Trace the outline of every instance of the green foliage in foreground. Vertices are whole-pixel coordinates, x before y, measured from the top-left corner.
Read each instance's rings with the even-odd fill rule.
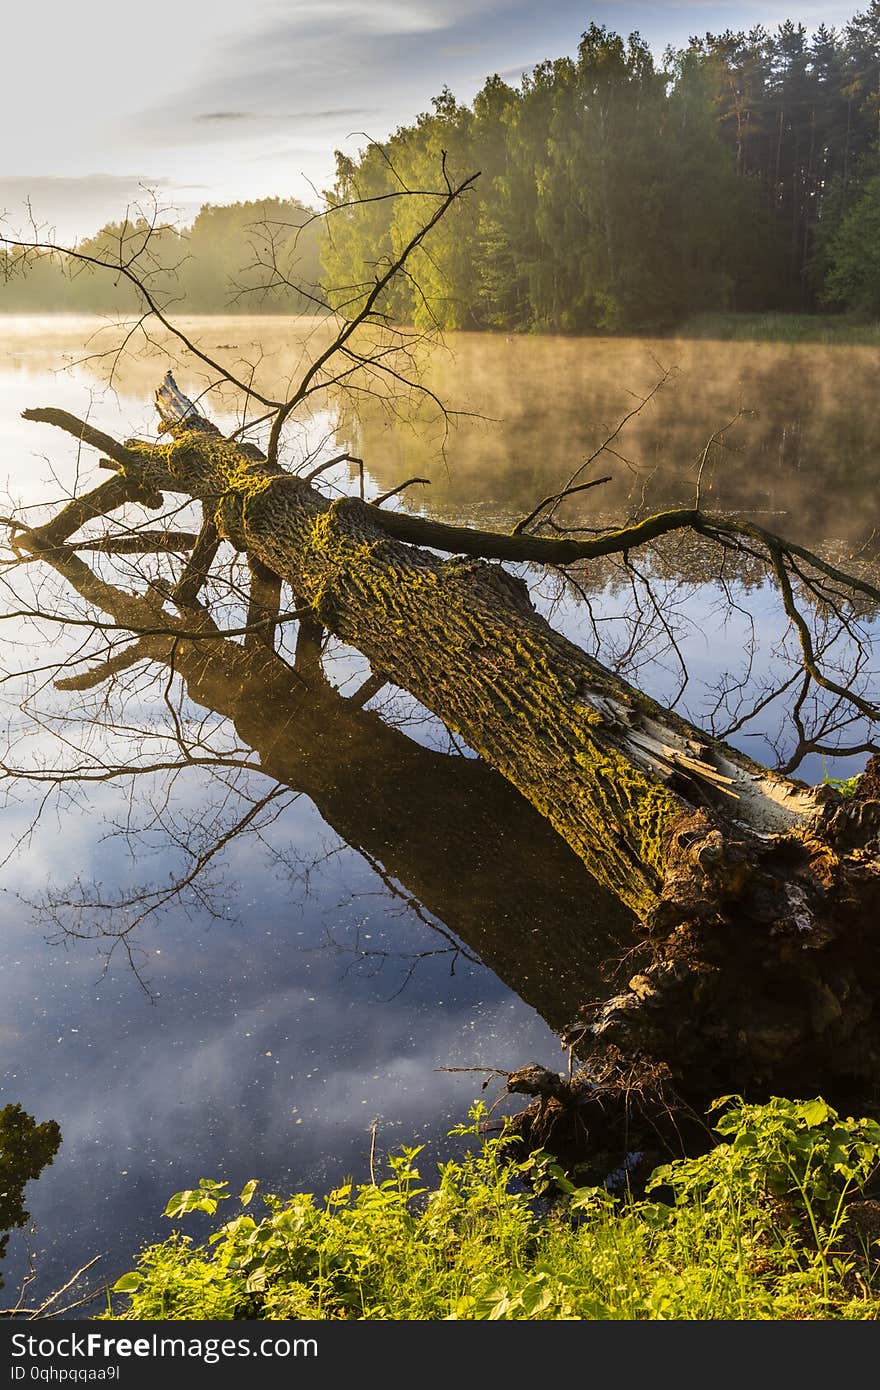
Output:
[[[822,1100],[775,1099],[761,1107],[729,1096],[715,1103],[720,1141],[709,1153],[655,1170],[645,1199],[615,1198],[602,1188],[574,1188],[546,1153],[517,1164],[508,1137],[485,1140],[462,1160],[440,1166],[438,1186],[427,1189],[414,1165],[419,1149],[405,1148],[390,1160],[390,1177],[380,1184],[344,1185],[319,1201],[310,1194],[262,1198],[268,1210],[261,1220],[243,1210],[199,1247],[181,1233],[143,1251],[135,1270],[114,1285],[128,1305],[106,1315],[128,1319],[872,1319],[880,1316],[880,1242],[860,1236],[850,1201],[862,1195],[880,1166],[880,1125],[870,1119],[843,1119]],[[198,1188],[175,1195],[165,1211],[173,1220],[196,1210],[213,1214],[228,1195],[226,1184],[203,1179]],[[453,1132],[478,1134],[485,1114],[479,1105],[472,1113],[473,1126]],[[548,1207],[535,1197],[561,1189],[562,1196]],[[253,1181],[239,1196],[246,1209],[254,1197]]]

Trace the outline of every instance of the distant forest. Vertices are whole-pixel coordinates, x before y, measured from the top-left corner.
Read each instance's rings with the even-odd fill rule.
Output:
[[[846,311],[866,318],[880,315],[880,0],[838,29],[787,22],[771,33],[763,28],[693,38],[686,49],[667,51],[659,67],[642,39],[590,25],[575,56],[547,60],[525,74],[517,88],[491,76],[469,106],[444,89],[426,113],[353,159],[338,153],[331,200],[345,205],[330,218],[332,236],[298,203],[279,200],[203,208],[189,232],[164,231],[155,242],[155,287],[184,311],[310,311],[322,283],[351,303],[353,288],[403,245],[435,203],[426,196],[385,197],[409,189],[437,188],[443,151],[451,178],[482,171],[475,189],[441,222],[390,293],[386,307],[399,320],[446,328],[518,331],[617,331],[666,328],[702,311]],[[0,310],[105,309],[121,302],[106,279],[83,272],[63,282],[60,268],[45,261],[27,276],[0,283]],[[98,247],[121,236],[112,226],[92,240]],[[270,260],[286,272],[267,274],[260,264]],[[287,280],[305,285],[307,295],[296,294]]]
[[[180,230],[151,215],[133,214],[121,222],[109,224],[93,236],[77,243],[78,252],[122,264],[136,259],[135,268],[154,300],[176,313],[265,312],[304,313],[315,311],[315,297],[321,293],[320,226],[313,211],[297,201],[272,198],[223,206],[203,205],[191,227]],[[136,287],[123,276],[51,254],[23,267],[11,250],[4,261],[0,252],[0,312],[110,312],[135,310],[139,303]]]

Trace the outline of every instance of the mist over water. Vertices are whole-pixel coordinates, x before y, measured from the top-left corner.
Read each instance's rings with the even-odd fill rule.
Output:
[[[667,376],[665,383],[631,421],[591,473],[612,475],[611,482],[567,504],[571,519],[599,524],[633,510],[690,503],[703,451],[715,435],[701,482],[703,505],[760,516],[800,543],[856,550],[873,536],[873,470],[880,446],[880,421],[871,406],[880,363],[880,347],[867,345],[626,338],[588,338],[472,333],[414,337],[413,356],[422,378],[451,414],[445,419],[433,401],[360,392],[353,400],[318,398],[317,411],[331,406],[336,439],[361,451],[368,471],[383,489],[416,472],[431,477],[431,491],[410,492],[406,503],[436,515],[516,517],[568,477]],[[206,370],[159,329],[146,346],[137,335],[121,360],[114,353],[122,338],[114,320],[58,315],[2,317],[3,379],[51,371],[56,392],[72,379],[98,390],[109,379],[113,392],[99,396],[102,418],[118,414],[132,433],[156,431],[151,397],[159,369],[172,364],[182,389],[196,395],[210,382]],[[331,337],[327,319],[238,316],[181,320],[210,355],[271,395],[284,392]],[[242,400],[226,391],[228,419],[238,418]],[[17,437],[36,445],[36,427],[19,424]],[[292,453],[304,447],[294,425]],[[15,424],[7,412],[3,432]]]
[[[873,470],[880,442],[880,424],[870,406],[880,364],[880,348],[663,339],[584,339],[473,334],[449,336],[447,353],[437,353],[429,381],[440,397],[487,419],[456,421],[446,444],[448,468],[433,466],[431,494],[417,494],[426,510],[495,510],[500,519],[529,511],[539,497],[561,485],[669,371],[668,381],[613,443],[620,457],[606,453],[586,476],[612,475],[611,482],[569,503],[567,515],[583,524],[618,520],[636,505],[646,511],[693,501],[700,458],[710,438],[721,431],[704,472],[702,494],[705,507],[749,513],[804,544],[857,547],[871,535]],[[379,412],[361,409],[351,431],[381,481],[429,466],[441,436],[437,424],[418,436],[383,429]]]

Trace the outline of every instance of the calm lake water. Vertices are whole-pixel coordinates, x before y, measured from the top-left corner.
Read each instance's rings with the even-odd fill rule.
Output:
[[[2,827],[3,994],[0,1104],[19,1102],[39,1120],[57,1119],[64,1139],[56,1160],[26,1192],[34,1230],[13,1234],[3,1272],[10,1304],[32,1259],[34,1303],[96,1253],[110,1282],[126,1269],[140,1244],[168,1234],[167,1197],[203,1177],[228,1179],[234,1191],[255,1175],[269,1191],[325,1190],[349,1175],[366,1180],[374,1124],[377,1160],[401,1143],[424,1142],[427,1175],[475,1098],[498,1101],[503,1087],[488,1075],[536,1061],[562,1067],[558,1033],[583,1002],[609,990],[632,939],[629,920],[531,810],[408,698],[385,689],[362,708],[353,696],[369,671],[357,655],[335,646],[325,653],[326,687],[306,692],[284,660],[257,670],[236,647],[192,673],[144,661],[97,689],[61,694],[51,688],[51,666],[63,657],[82,661],[83,630],[11,617],[3,626],[2,666],[7,766],[29,769],[32,781],[6,777]],[[669,378],[588,475],[613,478],[569,504],[569,521],[588,526],[692,499],[706,442],[721,430],[701,474],[704,505],[741,513],[852,566],[875,565],[878,348],[523,338],[455,337],[430,360],[430,386],[461,415],[448,433],[434,410],[390,413],[386,402],[321,399],[291,434],[291,451],[321,459],[345,451],[363,456],[367,497],[416,475],[433,479],[396,502],[432,515],[507,528],[561,484],[667,372]],[[581,596],[524,567],[537,603],[570,635],[700,723],[730,724],[783,668],[786,628],[771,588],[754,567],[730,565],[685,539],[642,558],[637,574],[606,563],[580,573]],[[26,406],[59,405],[120,437],[155,432],[152,392],[169,364],[190,395],[205,385],[193,362],[161,341],[116,364],[94,320],[0,318],[0,423],[5,511],[40,520],[47,504],[100,479],[95,456],[56,431],[20,420]],[[258,366],[267,389],[280,390],[321,337],[313,324],[274,318],[216,318],[191,324],[201,343],[241,373]],[[30,566],[4,574],[8,612],[37,605],[77,613],[77,598]],[[731,738],[767,762],[790,751],[784,698]],[[860,771],[864,757],[809,757],[797,772],[807,781]],[[329,490],[357,489],[355,470],[342,462],[322,478]],[[56,788],[38,779],[60,760],[87,773]],[[95,770],[151,764],[163,770],[96,781]],[[234,572],[222,596],[228,620],[238,615]],[[224,427],[234,422],[234,400],[210,407]],[[722,698],[717,681],[725,670],[745,685]],[[292,661],[296,632],[289,628],[280,655]],[[641,584],[649,578],[663,624]]]

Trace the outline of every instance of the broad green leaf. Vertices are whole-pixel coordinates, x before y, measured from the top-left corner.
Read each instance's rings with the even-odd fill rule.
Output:
[[[173,1219],[197,1210],[212,1214],[216,1211],[217,1201],[214,1197],[208,1196],[200,1189],[182,1191],[174,1195],[167,1204],[164,1214]]]
[[[820,1098],[816,1098],[804,1104],[802,1110],[802,1116],[808,1127],[813,1128],[823,1123],[832,1116],[832,1111],[825,1101]]]

